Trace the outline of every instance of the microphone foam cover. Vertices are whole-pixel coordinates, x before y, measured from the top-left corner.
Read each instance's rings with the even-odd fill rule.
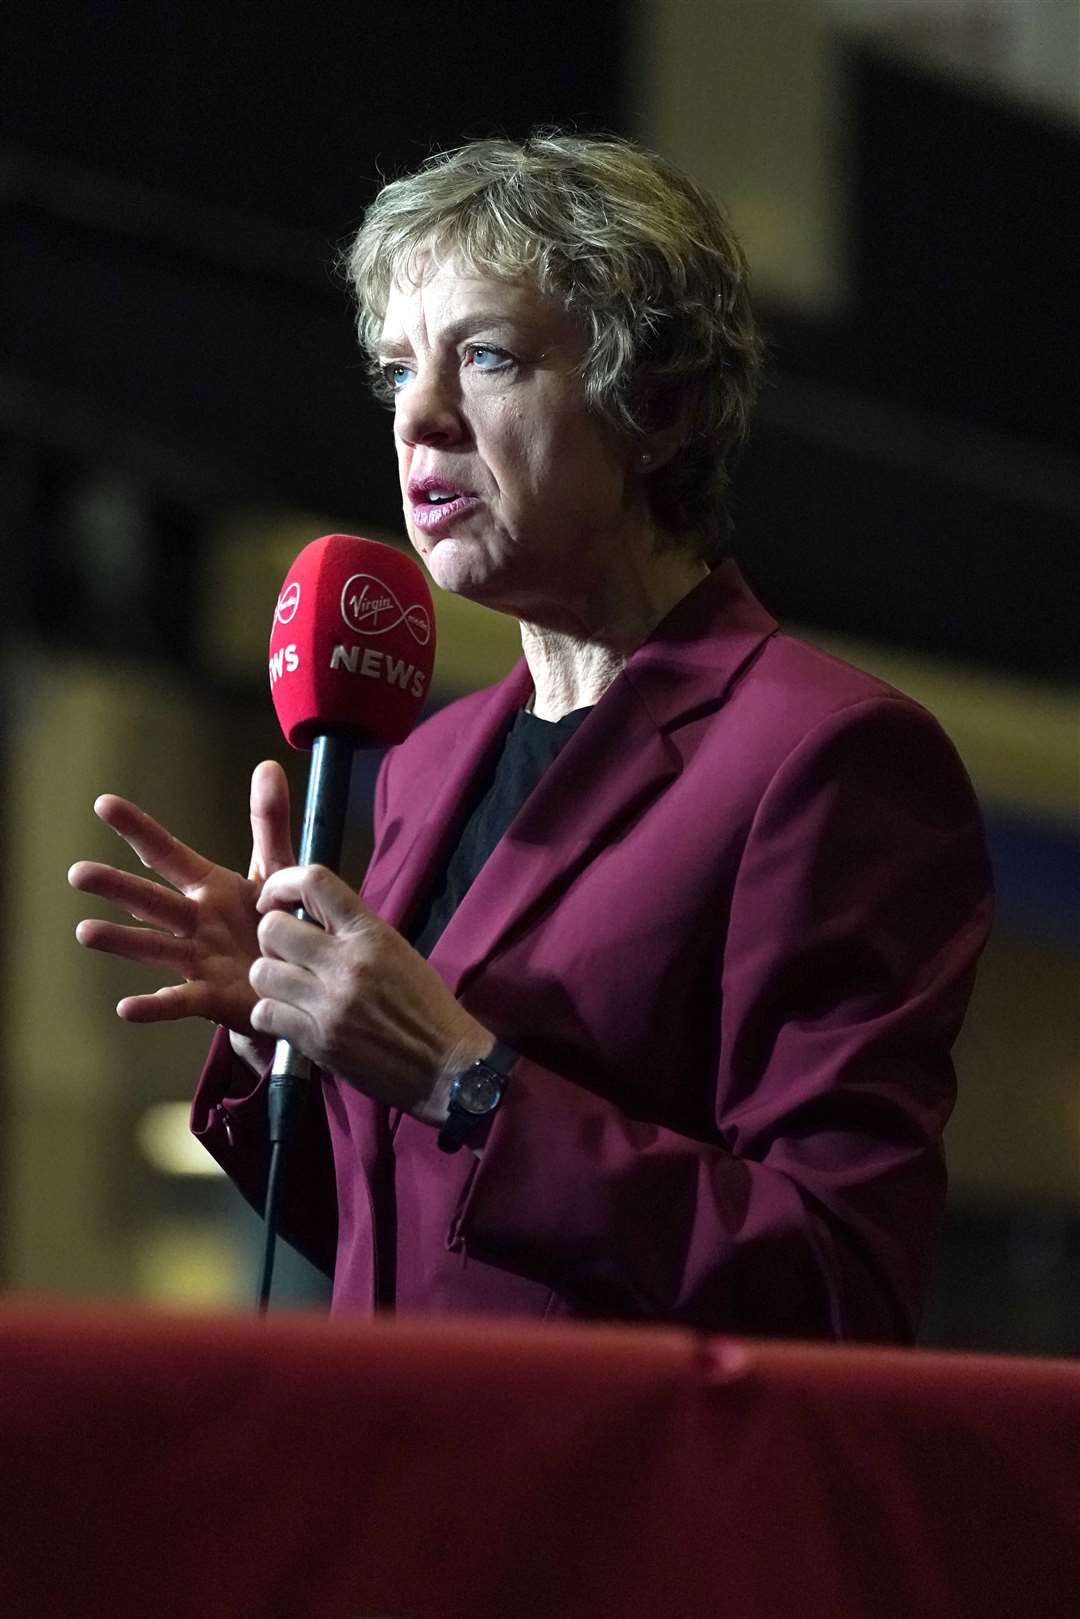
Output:
[[[435,654],[435,622],[431,594],[423,572],[412,558],[388,545],[349,535],[330,535],[314,540],[300,552],[286,576],[275,610],[270,640],[269,665],[272,697],[283,732],[293,748],[309,748],[318,734],[351,734],[359,744],[391,744],[403,740],[415,723],[429,690]]]

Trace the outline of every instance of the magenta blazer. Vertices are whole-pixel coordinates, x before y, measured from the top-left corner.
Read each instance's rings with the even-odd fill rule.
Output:
[[[881,682],[779,631],[728,562],[683,600],[636,653],[539,783],[447,926],[430,959],[469,1011],[522,1055],[482,1155],[440,1153],[432,1128],[382,1109],[347,1081],[325,1076],[291,1163],[287,1227],[294,1243],[334,1276],[334,1308],[653,1320],[735,1333],[903,1341],[913,1338],[944,1202],[941,1133],[955,1097],[949,1050],[959,1028],[990,919],[990,877],[976,801],[955,752],[929,713]],[[524,661],[496,686],[445,707],[386,757],[376,791],[374,853],[362,893],[375,911],[406,933],[459,836],[473,786],[532,687]],[[265,1188],[264,1096],[218,1034],[196,1095],[192,1127],[257,1208]]]

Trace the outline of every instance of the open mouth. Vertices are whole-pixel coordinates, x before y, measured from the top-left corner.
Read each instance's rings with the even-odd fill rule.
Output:
[[[479,497],[469,492],[433,483],[412,488],[409,492],[413,521],[420,528],[429,532],[445,526],[479,504]]]
[[[461,497],[463,492],[453,489],[443,489],[434,488],[423,490],[420,503],[428,504],[443,505]]]

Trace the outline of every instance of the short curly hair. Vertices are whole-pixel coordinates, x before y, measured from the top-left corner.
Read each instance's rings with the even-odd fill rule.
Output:
[[[341,262],[358,304],[358,333],[379,395],[388,396],[376,359],[384,316],[393,281],[415,276],[418,258],[453,256],[474,274],[516,280],[529,278],[581,322],[587,341],[582,373],[588,407],[630,445],[661,429],[675,430],[679,447],[647,481],[653,517],[664,536],[712,562],[725,553],[729,527],[726,504],[732,465],[748,431],[763,350],[750,303],[746,259],[722,210],[702,188],[668,161],[626,140],[540,131],[522,143],[489,138],[432,157],[415,173],[389,182],[379,192]]]

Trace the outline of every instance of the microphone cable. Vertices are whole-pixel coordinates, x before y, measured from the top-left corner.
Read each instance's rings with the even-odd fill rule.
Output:
[[[265,1242],[257,1298],[258,1313],[265,1314],[269,1304],[288,1153],[295,1118],[305,1098],[314,1072],[313,1063],[284,1040],[277,1041],[268,1088],[268,1130],[271,1152],[264,1212]],[[298,860],[299,865],[320,864],[336,872],[340,863],[356,737],[323,733],[314,739]],[[294,912],[298,919],[319,926],[300,906]]]

